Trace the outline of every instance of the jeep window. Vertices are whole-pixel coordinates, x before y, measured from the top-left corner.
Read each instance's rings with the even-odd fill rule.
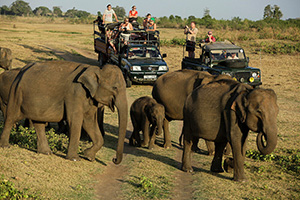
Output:
[[[157,59],[161,59],[161,57],[157,49],[158,48],[152,47],[133,47],[128,50],[128,59],[143,59],[147,58],[151,59],[152,58]]]
[[[236,60],[237,59],[245,59],[245,55],[243,49],[227,49],[225,50],[211,50],[211,55],[212,61],[220,61],[228,59],[232,59],[234,56]]]

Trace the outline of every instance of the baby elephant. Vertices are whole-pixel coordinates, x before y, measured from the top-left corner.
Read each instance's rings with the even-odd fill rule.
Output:
[[[153,149],[155,141],[156,135],[160,135],[162,132],[163,124],[165,116],[165,111],[164,106],[156,102],[156,100],[148,96],[144,96],[134,101],[130,109],[130,113],[131,119],[133,126],[133,132],[130,138],[130,145],[135,146],[149,147],[149,149]],[[143,135],[143,140],[142,144],[140,138],[139,131],[142,131]],[[150,127],[150,132],[148,131]]]

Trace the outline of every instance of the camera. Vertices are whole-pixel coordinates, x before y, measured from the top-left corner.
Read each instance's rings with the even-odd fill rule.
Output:
[[[189,28],[186,24],[185,27],[185,29],[188,29]]]

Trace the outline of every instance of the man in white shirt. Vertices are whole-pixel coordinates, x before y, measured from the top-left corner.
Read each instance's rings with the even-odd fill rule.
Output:
[[[118,20],[117,16],[111,6],[111,4],[108,4],[107,6],[107,10],[104,11],[103,18],[103,24],[113,23],[113,14],[116,20],[117,23],[118,21]]]

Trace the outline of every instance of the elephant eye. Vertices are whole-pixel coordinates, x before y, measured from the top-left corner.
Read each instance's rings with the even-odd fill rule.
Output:
[[[117,87],[115,86],[114,85],[113,90],[117,90]]]

